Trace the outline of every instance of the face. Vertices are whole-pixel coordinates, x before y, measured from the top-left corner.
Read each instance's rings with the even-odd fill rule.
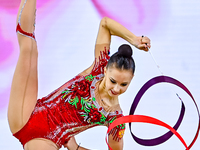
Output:
[[[105,75],[104,79],[105,85],[105,89],[108,93],[108,95],[112,97],[114,96],[118,96],[126,91],[129,85],[130,84],[133,77],[133,75],[132,70],[121,70],[114,67],[108,67],[110,68],[105,68],[104,75]]]

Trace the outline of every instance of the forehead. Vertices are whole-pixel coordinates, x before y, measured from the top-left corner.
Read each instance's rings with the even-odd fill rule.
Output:
[[[111,67],[109,67],[107,70],[107,73],[108,77],[120,82],[130,82],[132,80],[133,76],[133,74],[131,70],[124,70],[118,69],[114,67],[109,68]]]

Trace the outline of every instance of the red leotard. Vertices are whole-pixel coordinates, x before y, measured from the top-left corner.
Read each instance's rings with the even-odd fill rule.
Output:
[[[28,33],[22,30],[19,22],[17,25],[16,32],[28,37],[34,39],[35,41],[35,37],[34,33]]]
[[[112,107],[106,106],[102,101],[98,100],[97,96],[98,90],[96,90],[100,81],[103,78],[104,68],[107,64],[109,58],[108,51],[105,47],[105,51],[101,51],[101,55],[98,62],[96,62],[91,73],[85,76],[81,76],[79,75],[67,82],[62,86],[47,96],[42,98],[38,100],[35,108],[29,120],[25,126],[18,132],[13,135],[19,139],[23,146],[32,139],[37,138],[45,138],[50,140],[57,144],[58,147],[60,147],[66,143],[70,137],[75,135],[89,128],[100,125],[107,126],[111,123],[116,119],[122,116],[122,112],[119,105]],[[125,128],[125,124],[117,127],[110,132],[113,136],[114,140],[118,140],[122,138]]]
[[[24,4],[23,5],[19,15],[18,22],[16,29],[16,32],[25,36],[31,38],[35,40],[35,34],[34,33],[30,33],[26,32],[23,30],[22,30],[20,21],[21,19],[21,15],[24,7],[27,1],[28,0],[25,0]]]

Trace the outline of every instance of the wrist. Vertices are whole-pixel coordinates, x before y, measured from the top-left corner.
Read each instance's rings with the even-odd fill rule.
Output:
[[[138,38],[140,37],[137,37],[137,36],[133,34],[130,39],[130,44],[136,47],[137,47],[138,43]]]

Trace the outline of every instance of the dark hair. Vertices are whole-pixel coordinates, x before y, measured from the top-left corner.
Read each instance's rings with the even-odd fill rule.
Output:
[[[124,44],[122,45],[118,48],[118,52],[114,53],[110,58],[107,65],[107,69],[109,67],[113,67],[113,66],[117,68],[117,69],[124,70],[122,69],[129,70],[131,69],[134,75],[135,69],[135,63],[132,57],[132,49],[128,44]]]

